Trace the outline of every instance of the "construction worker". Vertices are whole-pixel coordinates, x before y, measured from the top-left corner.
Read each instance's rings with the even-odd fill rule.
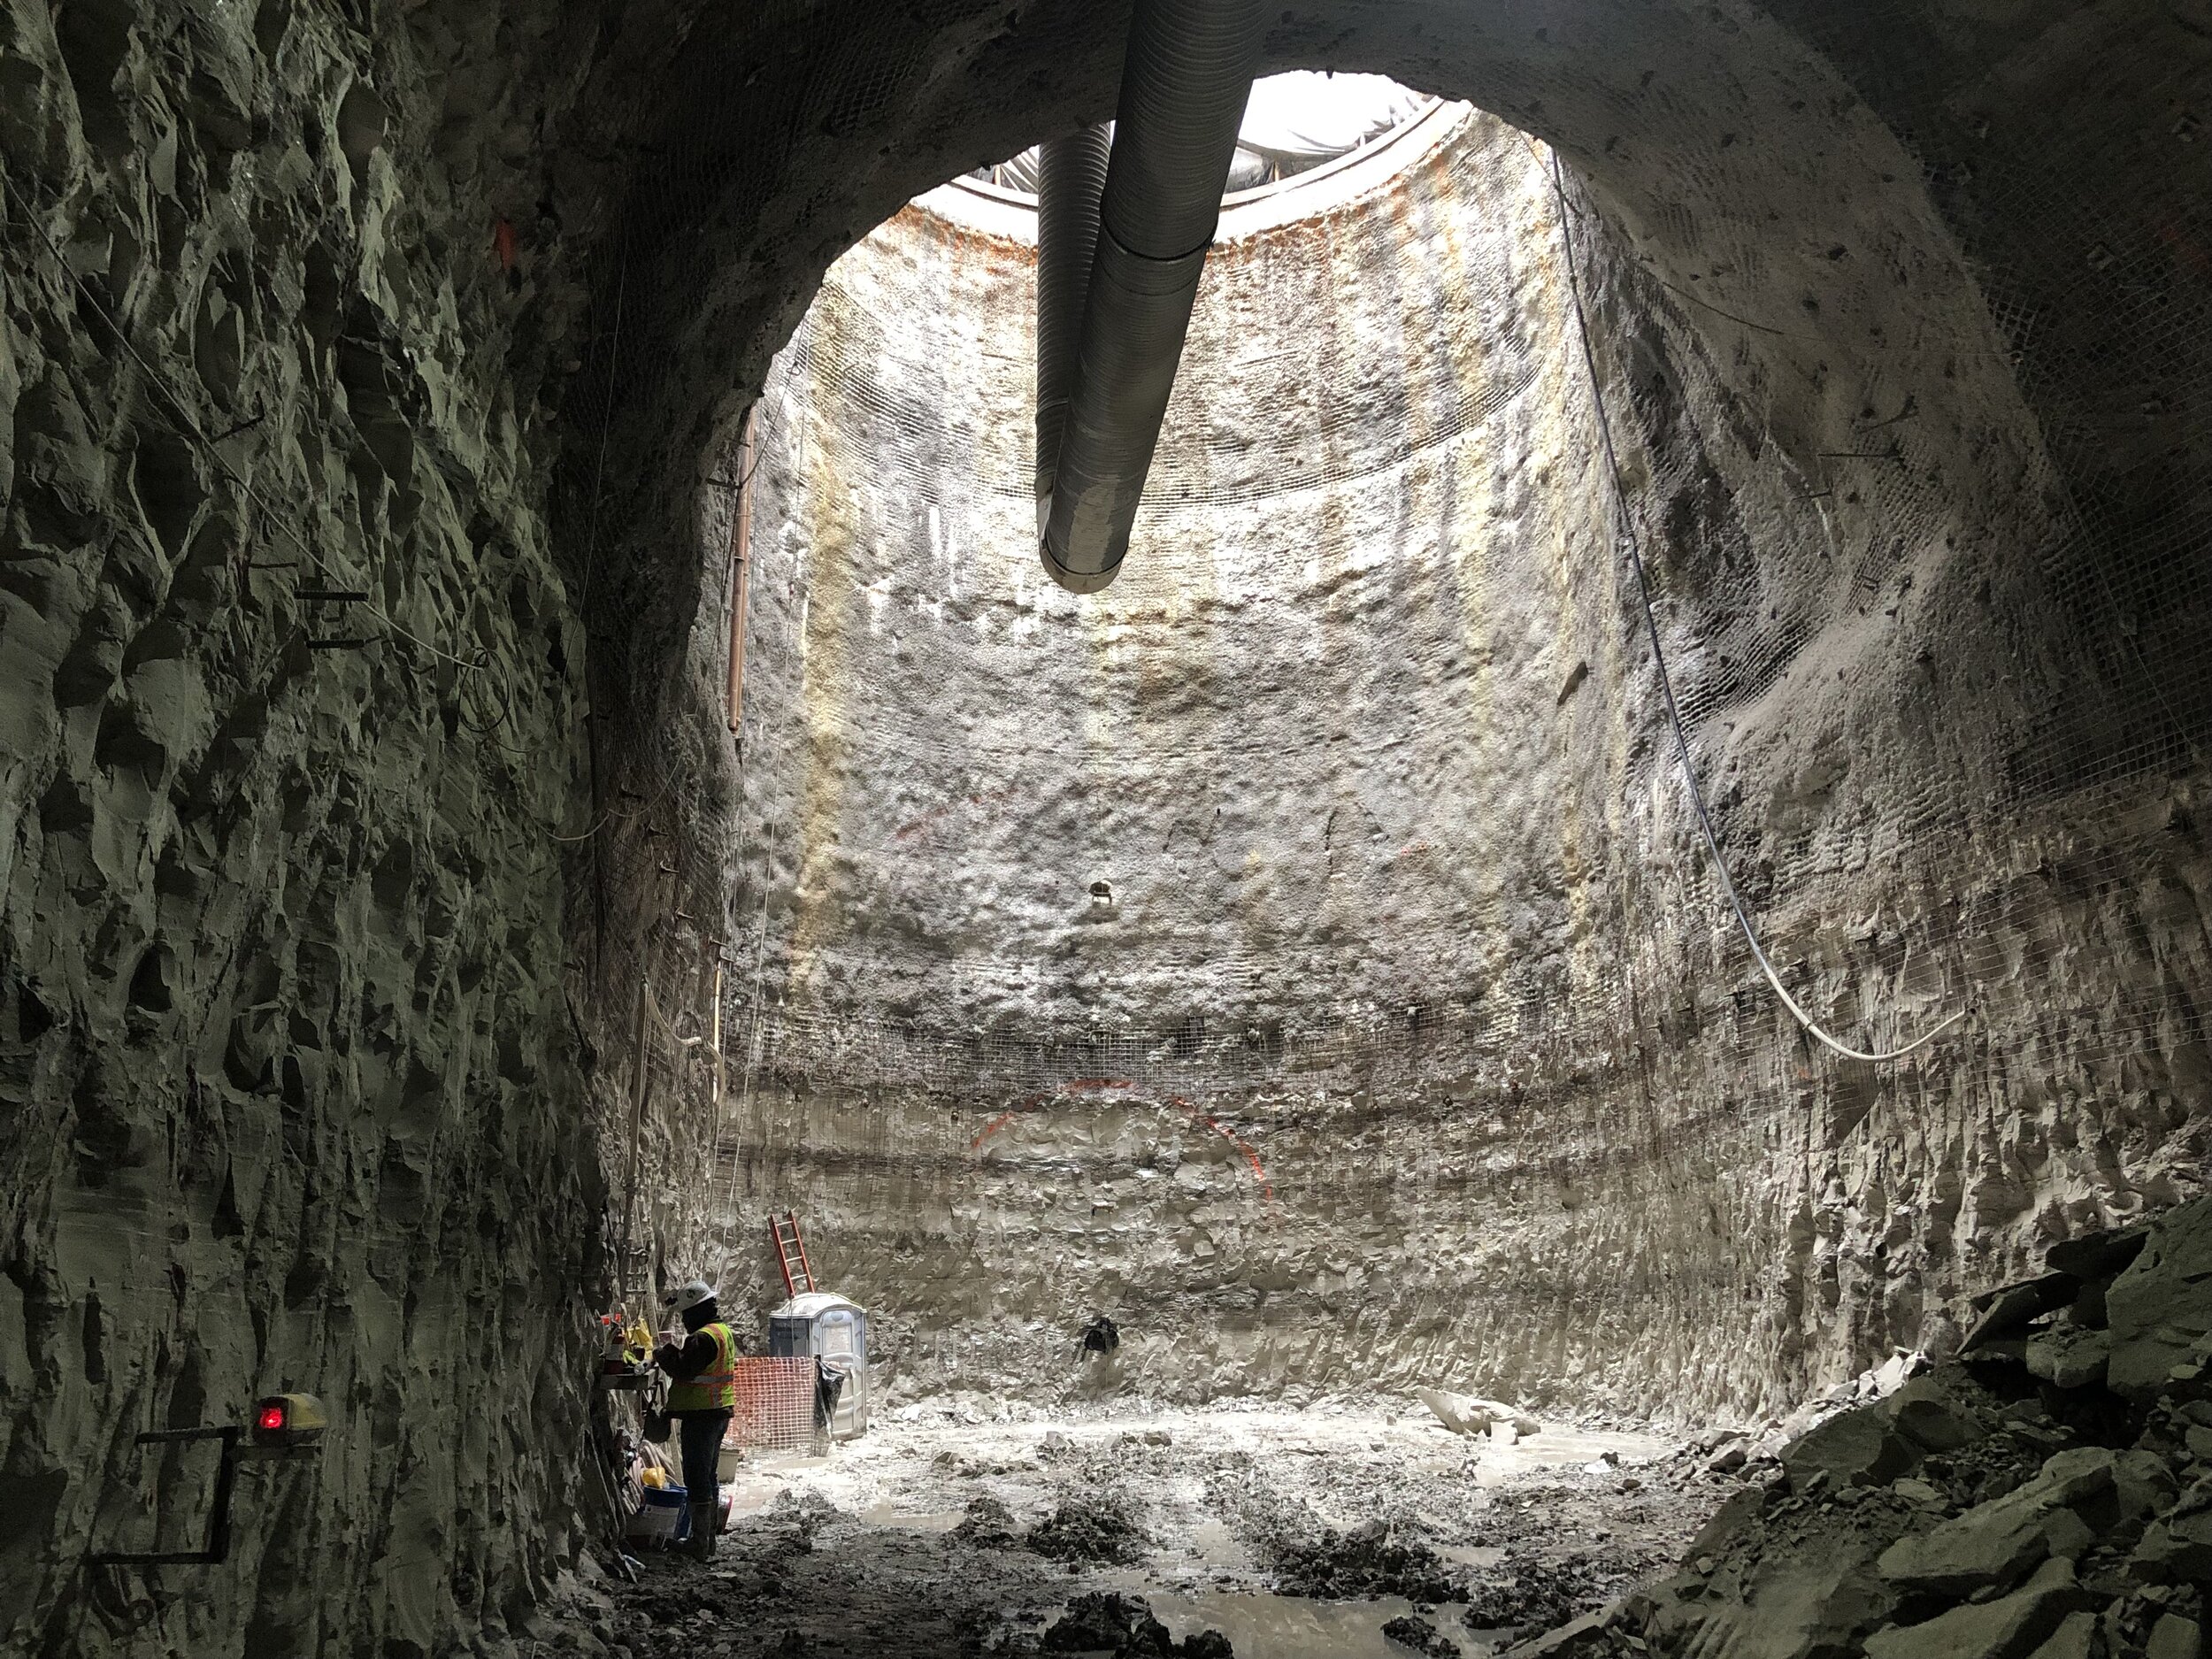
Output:
[[[682,1345],[665,1341],[655,1351],[655,1363],[672,1379],[665,1409],[679,1426],[683,1480],[687,1490],[692,1552],[702,1561],[711,1559],[719,1518],[718,1456],[736,1400],[736,1340],[730,1327],[721,1320],[713,1287],[695,1279],[662,1294],[663,1308],[681,1317],[687,1334]]]

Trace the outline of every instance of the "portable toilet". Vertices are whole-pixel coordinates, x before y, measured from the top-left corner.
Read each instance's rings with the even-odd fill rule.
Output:
[[[840,1372],[844,1379],[830,1424],[831,1435],[841,1440],[855,1438],[866,1431],[868,1413],[865,1311],[849,1300],[831,1293],[811,1292],[795,1296],[771,1312],[769,1325],[770,1356],[817,1356],[826,1371]]]

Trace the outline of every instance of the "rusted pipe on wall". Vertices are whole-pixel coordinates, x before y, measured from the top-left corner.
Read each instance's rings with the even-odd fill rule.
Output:
[[[1099,592],[1113,580],[1124,556],[1169,399],[1263,39],[1266,10],[1257,0],[1136,0],[1069,405],[1040,553],[1059,584],[1079,593]]]
[[[634,1033],[634,1097],[626,1167],[623,1212],[616,1265],[618,1300],[628,1308],[630,1256],[640,1171],[640,1148],[650,1076],[647,1041],[649,1030],[648,1015],[650,995],[649,980],[641,974],[638,986]]]
[[[730,547],[732,595],[726,695],[728,728],[734,737],[741,729],[753,472],[755,468],[755,407],[749,408],[742,420],[738,444],[736,502],[733,516]]]

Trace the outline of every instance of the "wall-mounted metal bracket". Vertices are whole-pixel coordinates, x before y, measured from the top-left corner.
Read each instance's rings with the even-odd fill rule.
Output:
[[[236,1466],[242,1449],[242,1431],[234,1425],[145,1432],[136,1437],[136,1445],[217,1439],[222,1445],[203,1548],[196,1551],[95,1552],[88,1559],[94,1565],[215,1564],[227,1561],[231,1541],[231,1512]]]
[[[203,1547],[196,1550],[133,1552],[105,1551],[91,1553],[86,1559],[94,1565],[219,1564],[227,1559],[232,1540],[232,1511],[237,1464],[246,1462],[291,1461],[312,1455],[317,1448],[312,1443],[246,1442],[245,1431],[234,1425],[144,1432],[135,1436],[135,1445],[215,1440],[221,1448]]]

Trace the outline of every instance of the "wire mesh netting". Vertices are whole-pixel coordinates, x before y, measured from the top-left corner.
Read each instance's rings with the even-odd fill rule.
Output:
[[[726,1076],[718,1095],[694,1058],[656,1063],[738,1162],[807,1156],[948,1170],[1018,1144],[996,1121],[1150,1102],[1222,1123],[1258,1151],[1319,1111],[1375,1111],[1405,1135],[1267,1174],[1294,1213],[1302,1193],[1399,1179],[1409,1191],[1498,1192],[1557,1169],[1701,1156],[1814,1167],[1857,1137],[2001,1119],[2055,1094],[2131,1102],[2108,1127],[2139,1170],[2168,1157],[2204,1041],[2196,775],[2212,678],[2200,672],[2204,526],[2182,506],[2148,517],[2129,492],[2175,457],[2115,471],[2089,371],[2103,347],[2059,314],[2097,306],[2131,334],[2122,380],[2171,381],[2144,344],[2193,327],[2203,285],[2147,280],[2146,250],[2124,247],[2063,283],[1985,233],[1924,329],[1839,341],[1816,313],[1730,310],[1642,264],[1580,191],[1570,206],[1583,276],[1601,299],[1600,359],[1633,458],[1632,507],[1656,549],[1659,619],[1726,854],[1793,993],[1872,1046],[1889,1047],[1960,1007],[1967,1020],[1932,1052],[1884,1071],[1816,1056],[1773,1000],[1691,847],[1615,544],[1603,596],[1579,606],[1563,708],[1586,681],[1621,750],[1584,804],[1617,840],[1592,901],[1594,947],[1571,964],[1500,951],[1471,975],[1407,959],[1289,995],[1279,953],[1248,938],[1207,940],[1207,998],[1165,1019],[1012,1018],[1035,988],[1024,964],[979,949],[949,963],[934,999],[884,995],[882,931],[791,937],[791,896],[830,837],[861,875],[905,856],[953,862],[1047,741],[1042,733],[947,732],[939,707],[851,667],[834,697],[801,700],[810,610],[854,604],[756,527],[757,674],[748,740],[931,776],[958,761],[897,825],[803,821],[791,792],[764,771],[733,801],[711,767],[644,726],[615,741],[663,769],[627,810],[673,838],[672,884],[736,895],[719,995]],[[1438,199],[1416,198],[1400,229],[1431,240],[1484,364],[1425,402],[1331,328],[1249,334],[1222,365],[1281,418],[1233,432],[1171,423],[1146,497],[1148,524],[1392,490],[1409,494],[1561,398],[1584,407],[1555,285],[1561,273],[1525,250],[1560,234],[1541,189],[1511,197],[1513,235],[1447,234]],[[769,476],[809,464],[839,480],[841,513],[887,540],[1023,542],[1030,533],[1026,342],[1016,326],[980,342],[980,391],[947,360],[894,374],[911,319],[831,279],[780,363],[761,415]],[[1417,821],[1366,824],[1358,832],[1388,855],[1330,872],[1347,910],[1391,915],[1412,876],[1448,893],[1438,932],[1510,933],[1494,872]],[[686,265],[689,214],[761,210],[727,155],[676,157],[630,229],[624,276],[677,308],[713,275]],[[848,131],[896,110],[923,57],[862,32],[763,95],[803,130]],[[1739,740],[1814,673],[1875,733],[1842,777],[1776,787]],[[1677,231],[1709,238],[1710,266],[1756,270],[1773,255],[1755,212],[1713,227],[1732,158],[1686,159]],[[1883,70],[1892,129],[1919,153],[1940,199],[1972,127],[1901,63]],[[1869,634],[1926,598],[1931,549],[1958,547],[2025,572],[1989,596],[1947,593],[1915,649],[1868,647]],[[1143,762],[1187,773],[1296,768],[1258,723],[1158,741]],[[657,405],[687,366],[621,352],[610,327],[595,363],[609,392],[583,419]],[[1789,451],[1757,424],[1827,376],[1857,412],[1814,454]],[[1467,678],[1464,642],[1440,631],[1351,642],[1424,684]],[[1202,929],[1217,895],[1169,882],[1145,897],[1162,935]],[[911,578],[870,601],[902,628],[927,603],[972,603]],[[2061,234],[2093,252],[2124,228],[2093,203],[2066,203]],[[1961,376],[1992,388],[1985,433],[1941,426]],[[1873,19],[1807,28],[1848,62],[1867,58]],[[1263,634],[1294,603],[1257,590],[1236,595]],[[2050,193],[2051,180],[1982,175],[1985,191]],[[695,1036],[716,999],[702,978],[687,995]],[[957,322],[964,296],[941,289],[933,324]],[[1924,282],[1911,247],[1875,252]],[[2168,480],[2142,499],[2196,500]]]

